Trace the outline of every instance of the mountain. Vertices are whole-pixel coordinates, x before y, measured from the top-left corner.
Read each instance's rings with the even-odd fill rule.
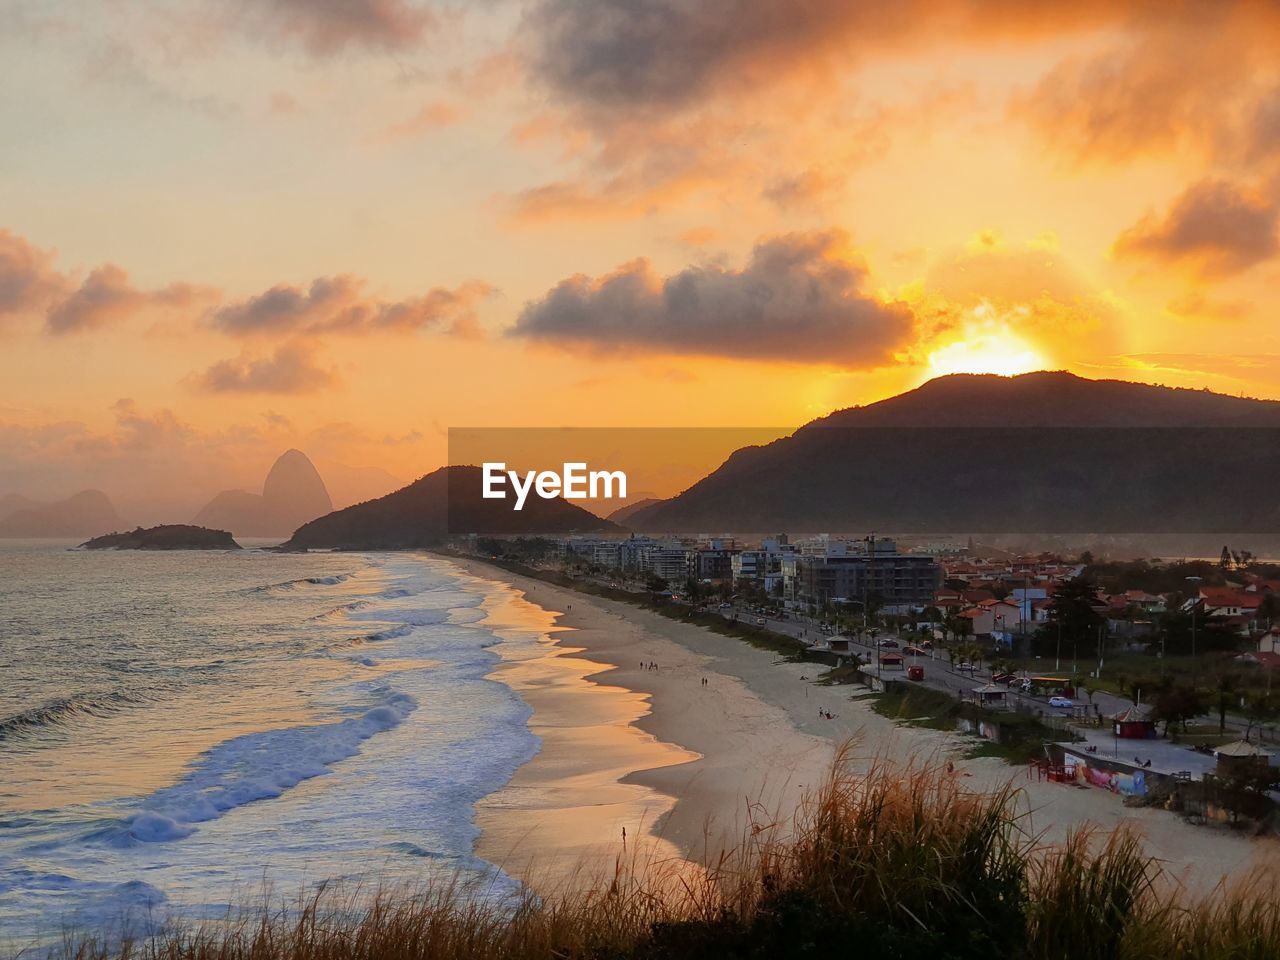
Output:
[[[607,519],[614,523],[625,524],[629,518],[638,512],[661,502],[661,498],[653,497],[645,497],[618,508],[608,515]]]
[[[44,505],[39,501],[33,500],[20,494],[10,493],[0,497],[0,521],[19,511],[36,508]]]
[[[930,381],[916,390],[870,405],[838,411],[768,445],[739,449],[710,475],[676,497],[633,512],[625,523],[630,529],[651,532],[787,530],[791,532],[1172,533],[1280,531],[1280,403],[1120,381],[1094,381],[1063,372],[1041,372],[1008,378],[989,375],[954,375]]]
[[[145,529],[140,528],[124,533],[113,533],[93,538],[80,546],[87,549],[148,550],[238,550],[242,549],[229,532],[188,525],[163,525]]]
[[[546,500],[531,495],[520,512],[513,511],[510,501],[481,498],[482,470],[474,466],[451,466],[440,469],[391,494],[335,512],[304,524],[284,546],[288,548],[391,549],[422,547],[440,543],[449,536],[467,534],[544,534],[576,532],[620,532],[618,526],[560,498]]]
[[[290,449],[277,459],[267,475],[261,495],[238,490],[224,491],[215,496],[193,519],[194,525],[230,531],[233,535],[252,537],[285,537],[306,521],[331,513],[333,505],[323,480],[308,457],[297,449]]]
[[[11,494],[0,500],[0,538],[46,538],[94,536],[125,525],[108,497],[102,491],[88,490],[56,502],[42,502]]]
[[[333,461],[327,461],[318,465],[334,504],[335,509],[378,498],[404,486],[406,481],[377,466],[353,466]]]

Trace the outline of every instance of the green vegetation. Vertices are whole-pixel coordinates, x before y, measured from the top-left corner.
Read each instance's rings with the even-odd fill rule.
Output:
[[[985,795],[966,791],[963,780],[933,766],[877,766],[858,776],[842,756],[829,782],[789,822],[755,823],[738,851],[698,870],[677,872],[677,865],[618,863],[614,871],[576,892],[500,906],[470,899],[450,885],[414,895],[385,894],[363,901],[326,891],[293,908],[268,908],[198,925],[170,927],[154,940],[114,944],[68,936],[67,956],[82,960],[679,960],[712,957],[728,960],[855,956],[872,960],[1051,960],[1065,956],[1127,960],[1268,958],[1280,955],[1280,900],[1265,883],[1192,901],[1173,893],[1134,836],[1121,830],[1106,838],[1080,830],[1059,845],[1041,845],[1024,830],[1013,789]]]
[[[1075,739],[1073,735],[1053,729],[1036,717],[1024,714],[990,710],[973,703],[961,702],[945,692],[918,687],[876,694],[872,708],[883,716],[915,726],[947,731],[956,729],[957,721],[966,719],[975,723],[984,722],[998,728],[999,741],[985,740],[970,752],[970,756],[998,756],[1013,764],[1023,764],[1034,758],[1042,758],[1044,743]]]

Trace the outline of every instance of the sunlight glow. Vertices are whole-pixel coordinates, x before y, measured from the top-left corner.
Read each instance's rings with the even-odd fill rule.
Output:
[[[997,315],[987,305],[974,309],[959,336],[929,352],[926,360],[929,378],[959,373],[992,374],[1011,376],[1048,368],[1049,364],[1045,356],[1027,339],[1014,331],[1010,315]]]

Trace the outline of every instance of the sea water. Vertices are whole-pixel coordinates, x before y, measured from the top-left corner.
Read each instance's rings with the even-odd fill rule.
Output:
[[[66,929],[113,936],[151,934],[175,918],[213,920],[268,897],[288,901],[335,879],[363,889],[459,877],[481,896],[512,896],[515,882],[474,855],[473,804],[502,786],[539,748],[527,725],[531,710],[512,690],[491,678],[499,639],[485,624],[485,606],[502,600],[502,586],[472,577],[447,560],[404,554],[283,554],[260,550],[233,552],[84,552],[46,544],[0,545],[0,956],[57,943]],[[540,631],[503,631],[502,643],[537,645]]]

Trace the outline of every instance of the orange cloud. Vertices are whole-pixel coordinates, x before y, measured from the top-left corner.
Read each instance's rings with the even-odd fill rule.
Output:
[[[462,117],[461,109],[450,103],[442,100],[435,100],[424,105],[411,117],[400,123],[387,127],[384,134],[386,139],[395,140],[413,138],[428,132],[457,123]]]
[[[364,293],[367,282],[362,278],[344,274],[317,278],[305,289],[289,285],[278,285],[258,295],[225,306],[212,313],[214,327],[234,336],[316,333],[364,334],[393,332],[408,333],[439,326],[471,337],[478,333],[474,312],[480,302],[496,293],[495,289],[482,281],[473,280],[452,289],[437,287],[420,296],[390,302]]]
[[[68,282],[54,267],[55,254],[51,251],[40,250],[22,238],[5,229],[0,229],[0,316],[25,314],[37,311],[64,292]]]
[[[126,320],[140,311],[152,309],[187,309],[215,295],[211,291],[183,283],[173,284],[158,290],[144,291],[132,286],[125,271],[114,264],[106,264],[91,271],[78,288],[52,306],[47,313],[45,328],[48,333],[60,335],[97,329]]]
[[[218,362],[195,378],[195,384],[202,389],[212,392],[226,393],[300,394],[312,392],[335,385],[339,379],[333,370],[321,367],[316,363],[312,349],[296,342],[281,347],[269,356],[257,358],[244,357]]]
[[[1118,237],[1113,248],[1118,257],[1145,258],[1167,263],[1189,263],[1205,276],[1222,277],[1239,273],[1275,256],[1280,250],[1280,239],[1277,235],[1280,213],[1277,204],[1227,181],[1206,179],[1189,187],[1174,203],[1163,219],[1149,215]]]
[[[1012,114],[1031,123],[1052,146],[1076,162],[1130,163],[1135,155],[1167,156],[1171,150],[1185,149],[1200,157],[1231,165],[1265,161],[1266,146],[1276,132],[1274,72],[1270,69],[1280,54],[1280,7],[1250,0],[1227,0],[1217,3],[1177,3],[1164,10],[1156,4],[1145,10],[1135,5],[1136,14],[1107,48],[1093,54],[1069,57],[1046,74],[1032,91],[1014,100]]]

